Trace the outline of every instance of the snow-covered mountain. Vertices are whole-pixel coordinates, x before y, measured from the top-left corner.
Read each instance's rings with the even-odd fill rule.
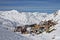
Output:
[[[30,24],[34,23],[38,23],[42,20],[47,16],[47,13],[43,13],[35,12],[34,13],[28,12],[21,12],[19,13],[18,11],[14,10],[10,11],[8,11],[2,12],[0,14],[0,18],[7,19],[5,20],[10,20],[10,21],[18,23],[20,25]],[[43,16],[42,17],[42,15],[43,15]]]
[[[30,40],[34,39],[33,40],[60,40],[60,32],[59,31],[60,30],[60,25],[59,24],[60,24],[60,10],[57,11],[51,14],[48,14],[48,13],[39,13],[39,12],[19,12],[15,10],[11,10],[11,11],[0,11],[0,34],[1,36],[0,37],[2,37],[2,38],[0,38],[1,40],[4,40],[6,38],[6,40],[12,39],[11,40],[15,40],[16,39],[16,40],[29,40],[29,38],[31,38]],[[54,21],[57,21],[58,24],[57,25],[55,25],[56,31],[54,31],[50,33],[43,33],[39,35],[33,36],[32,35],[27,35],[25,37],[23,37],[23,35],[21,35],[19,36],[19,34],[17,34],[17,35],[14,32],[10,32],[9,30],[8,31],[6,30],[8,27],[10,30],[19,25],[34,24],[35,23],[39,24],[40,21],[44,21],[44,20],[54,20]],[[55,39],[52,39],[54,37]],[[4,33],[6,33],[5,35]],[[10,37],[9,35],[11,35]],[[22,36],[22,38],[20,36]],[[17,37],[17,38],[14,37]],[[16,35],[16,36],[15,36]],[[6,37],[5,37],[6,36]],[[25,37],[26,37],[26,38]],[[17,39],[18,38],[18,39]],[[23,38],[24,38],[24,39]]]

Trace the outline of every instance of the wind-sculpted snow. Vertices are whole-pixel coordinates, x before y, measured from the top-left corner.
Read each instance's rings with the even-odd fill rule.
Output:
[[[30,40],[32,39],[35,40],[60,40],[60,31],[59,33],[60,29],[60,10],[57,11],[51,14],[44,13],[34,12],[19,12],[15,10],[10,10],[12,11],[0,11],[0,40],[29,40],[28,38],[31,38]],[[13,32],[9,31],[7,28],[11,29],[12,28],[17,27],[15,26],[21,25],[32,24],[36,23],[39,24],[41,22],[39,21],[44,21],[45,20],[52,20],[57,22],[57,25],[53,26],[57,29],[56,30],[50,33],[46,33],[44,32],[41,34],[33,36],[29,34],[30,35],[23,35],[22,33],[22,36]],[[26,38],[26,37],[27,37],[27,38]]]

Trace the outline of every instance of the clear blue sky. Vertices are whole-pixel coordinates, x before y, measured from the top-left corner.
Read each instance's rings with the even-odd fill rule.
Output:
[[[10,10],[15,9],[19,11],[29,11],[33,12],[34,11],[47,12],[52,12],[56,10],[59,10],[60,8],[60,0],[0,0],[0,10]]]

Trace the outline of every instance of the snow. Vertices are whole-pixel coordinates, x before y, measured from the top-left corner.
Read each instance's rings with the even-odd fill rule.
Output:
[[[15,10],[10,10],[12,11],[0,11],[0,40],[60,40],[60,31],[59,33],[60,29],[60,10],[56,11],[55,13],[49,14],[45,13],[33,12],[34,13],[30,12],[19,12]],[[13,31],[14,27],[21,25],[32,24],[37,23],[38,25],[40,21],[44,21],[45,20],[53,20],[57,22],[58,24],[53,27],[56,29],[56,30],[50,33],[43,32],[43,33],[38,35],[34,34],[35,35],[31,34],[26,34],[14,33]],[[31,30],[29,28],[26,30]]]
[[[0,13],[1,18],[2,18],[13,21],[19,23],[19,25],[28,24],[37,23],[44,19],[47,14],[48,13],[41,13],[35,12],[35,14],[30,12],[25,12],[27,13],[24,12],[20,13],[15,10],[11,10],[13,11],[6,11],[2,13]],[[43,16],[42,17],[42,15],[43,15]]]
[[[27,38],[17,34],[7,30],[6,28],[0,27],[0,40],[33,40],[28,38]]]

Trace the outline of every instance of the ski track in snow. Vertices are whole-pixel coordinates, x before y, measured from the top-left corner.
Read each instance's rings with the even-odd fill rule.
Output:
[[[55,13],[49,14],[45,13],[33,12],[34,13],[30,12],[20,12],[19,14],[19,12],[15,10],[10,10],[12,11],[0,11],[0,40],[56,40],[60,40],[60,31],[59,33],[60,29],[60,10],[56,11]],[[32,36],[31,34],[24,35],[19,33],[15,34],[17,33],[12,32],[14,28],[15,27],[19,25],[33,24],[36,23],[38,24],[40,21],[45,20],[51,20],[49,19],[53,19],[53,20],[58,22],[57,26],[56,24],[55,26],[56,30],[50,33],[46,33],[44,32],[41,34]],[[7,30],[8,27],[9,30]],[[56,14],[58,15],[53,15]],[[55,39],[53,39],[53,38],[54,38]]]

